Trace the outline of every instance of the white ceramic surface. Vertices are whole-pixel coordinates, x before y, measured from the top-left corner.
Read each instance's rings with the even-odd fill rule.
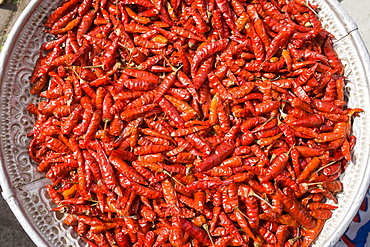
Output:
[[[38,56],[38,50],[42,43],[53,38],[42,31],[43,23],[48,15],[57,5],[60,1],[46,0],[32,0],[16,23],[7,40],[0,58],[0,98],[1,102],[0,115],[1,119],[0,126],[0,184],[3,189],[3,196],[10,206],[19,221],[36,245],[54,247],[63,246],[86,246],[73,230],[62,224],[63,215],[49,212],[54,205],[50,201],[44,188],[48,181],[43,175],[35,171],[36,164],[30,160],[27,151],[27,147],[29,140],[26,135],[32,127],[34,119],[25,109],[29,102],[37,103],[37,98],[29,94],[30,87],[28,79]],[[370,179],[369,155],[370,145],[370,96],[369,92],[370,72],[370,64],[369,55],[358,32],[356,25],[338,4],[337,0],[313,0],[321,9],[319,15],[325,28],[334,34],[337,39],[336,48],[346,67],[346,74],[349,79],[347,85],[348,105],[353,108],[358,107],[366,110],[360,117],[355,119],[353,126],[353,132],[358,138],[357,144],[353,153],[353,160],[341,178],[344,184],[344,191],[338,195],[339,200],[338,209],[334,211],[333,216],[326,224],[322,232],[313,246],[318,247],[326,247],[333,246],[344,232],[357,211],[368,188]]]

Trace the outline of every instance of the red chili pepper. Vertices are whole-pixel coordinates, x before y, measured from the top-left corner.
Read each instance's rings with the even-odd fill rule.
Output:
[[[304,207],[294,199],[289,197],[288,196],[281,193],[277,195],[280,197],[283,202],[286,209],[291,216],[306,228],[309,229],[315,228],[316,224],[316,221],[315,221]]]
[[[196,34],[186,29],[179,26],[172,26],[171,29],[171,31],[178,35],[183,37],[186,38],[192,39],[200,41],[204,41],[204,39]]]
[[[215,1],[216,3],[218,8],[222,13],[226,23],[232,31],[235,36],[240,37],[241,35],[235,24],[235,23],[233,20],[232,14],[228,1],[222,0],[217,0]]]
[[[130,76],[132,76],[138,79],[139,79],[154,83],[155,84],[159,84],[159,77],[149,72],[145,71],[143,71],[135,69],[125,69],[121,71]]]
[[[192,223],[192,222],[186,220],[182,218],[179,218],[180,223],[182,228],[190,235],[197,240],[204,244],[210,244],[211,242],[206,232]]]
[[[316,109],[323,112],[333,114],[340,114],[344,115],[347,114],[347,111],[342,109],[339,107],[329,102],[323,101],[316,99],[312,101],[312,106]]]
[[[283,27],[283,28],[278,34],[271,42],[271,44],[268,48],[266,54],[265,61],[269,61],[274,55],[277,51],[279,49],[283,47],[292,36],[295,30],[295,28],[293,25],[289,24]]]
[[[45,172],[54,184],[46,187],[54,203],[65,205],[54,209],[76,214],[66,220],[91,246],[119,245],[188,246],[214,245],[219,246],[236,245],[297,246],[311,243],[334,208],[321,203],[326,198],[336,201],[335,194],[344,188],[338,178],[350,159],[355,137],[350,135],[350,117],[358,115],[361,109],[345,109],[344,86],[343,67],[334,51],[330,35],[322,27],[314,12],[300,0],[288,3],[279,0],[248,2],[217,0],[174,0],[168,1],[128,0],[117,2],[84,0],[64,2],[48,20],[49,33],[59,34],[55,41],[46,42],[41,48],[48,54],[39,58],[30,79],[32,84],[31,93],[46,97],[45,101],[26,107],[36,118],[36,123],[28,135],[32,138],[29,145],[30,157],[39,163],[37,170]]]
[[[302,242],[302,247],[307,247],[311,245],[321,231],[324,226],[325,220],[317,220],[316,226],[312,229],[307,229],[302,232],[302,234],[304,237],[303,241]]]
[[[195,167],[197,171],[206,171],[220,164],[233,150],[235,146],[234,142],[231,140],[226,140],[219,145],[218,145],[215,149],[209,156],[205,157],[203,161],[199,163],[197,163]]]
[[[173,104],[164,98],[162,97],[159,101],[158,103],[162,110],[167,113],[169,118],[176,124],[181,128],[182,128],[185,126],[185,122],[183,118],[181,117],[179,113],[173,105]]]
[[[211,56],[203,62],[204,63],[200,65],[200,67],[197,72],[193,77],[193,82],[194,86],[196,89],[200,89],[207,78],[207,77],[213,66],[214,59],[213,56]]]
[[[226,39],[222,39],[208,44],[202,47],[201,49],[197,51],[192,60],[191,67],[191,71],[192,75],[195,75],[198,67],[202,61],[210,57],[216,53],[221,51],[227,47],[228,42]]]

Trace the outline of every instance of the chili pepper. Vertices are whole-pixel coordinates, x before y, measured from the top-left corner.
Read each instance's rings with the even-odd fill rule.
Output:
[[[215,1],[216,3],[218,8],[222,13],[226,23],[232,31],[233,32],[235,36],[240,37],[241,35],[235,24],[234,20],[233,22],[232,13],[230,7],[227,1],[221,0],[217,0]]]
[[[138,36],[137,35],[134,39],[134,42],[136,45],[151,49],[157,49],[165,47],[167,44],[160,43],[151,41],[143,38],[144,37]]]
[[[325,113],[336,114],[343,114],[343,115],[347,114],[347,111],[343,110],[337,106],[329,102],[323,101],[316,99],[312,101],[312,106],[316,109]]]
[[[165,152],[170,150],[174,148],[172,146],[160,145],[150,145],[152,146],[137,147],[134,149],[134,153],[137,155],[149,154],[153,154],[161,152]]]
[[[209,31],[209,27],[206,23],[204,19],[201,17],[200,13],[193,8],[191,7],[187,7],[183,10],[185,11],[192,17],[195,23],[196,27],[197,33],[205,33]]]
[[[77,6],[78,1],[74,0],[75,1],[66,2],[61,6],[56,9],[48,18],[45,24],[46,27],[50,28],[63,16],[69,11]]]
[[[173,186],[171,181],[168,179],[166,179],[161,182],[161,183],[163,190],[163,195],[165,200],[168,204],[171,209],[171,214],[173,215],[177,215],[180,213],[179,204],[177,198],[176,192]]]
[[[228,185],[233,181],[226,181],[208,180],[202,180],[200,181],[195,181],[191,183],[186,186],[186,190],[189,192],[192,192],[197,190],[206,189],[218,188],[217,187]]]
[[[163,195],[159,191],[152,189],[148,187],[145,187],[137,183],[130,180],[126,177],[125,176],[120,174],[119,177],[120,184],[125,188],[129,187],[138,195],[147,197],[151,199],[153,199],[161,197]]]
[[[283,153],[279,155],[272,161],[272,162],[268,169],[266,176],[262,178],[262,182],[267,181],[272,178],[274,177],[282,171],[288,162],[289,156],[287,153]]]
[[[276,101],[271,101],[269,102],[265,102],[257,104],[255,107],[256,114],[261,115],[271,111],[278,108],[280,106],[280,102]]]
[[[163,97],[162,96],[158,103],[162,110],[167,113],[169,118],[182,128],[184,127],[185,123],[184,119],[182,118],[177,110],[173,105],[172,103],[167,100]]]
[[[184,49],[181,45],[180,43],[175,42],[174,45],[175,49],[179,50],[178,51],[178,54],[180,57],[181,58],[183,67],[182,66],[182,71],[180,70],[178,73],[182,72],[183,71],[185,74],[190,74],[190,64],[189,59],[188,59]]]
[[[277,195],[282,198],[281,199],[283,202],[286,209],[291,216],[306,228],[311,229],[315,228],[316,224],[317,224],[315,220],[311,217],[307,210],[299,203],[294,199],[291,198],[281,193]]]
[[[196,164],[196,170],[199,171],[206,171],[220,164],[233,150],[235,146],[235,145],[232,140],[225,140],[225,141],[218,145],[213,152],[211,152],[209,156],[208,156],[201,162]]]
[[[261,235],[262,238],[266,240],[269,244],[276,244],[277,240],[275,235],[273,235],[273,233],[264,227],[260,226],[261,227],[257,228],[257,234],[258,232],[260,236]]]
[[[172,32],[176,34],[185,38],[193,39],[196,40],[200,41],[204,41],[204,39],[196,34],[186,29],[179,26],[172,26],[171,29]]]
[[[208,73],[211,71],[213,64],[214,60],[213,56],[211,56],[203,62],[204,63],[200,65],[200,67],[195,76],[193,76],[193,82],[195,89],[200,89],[207,78]]]
[[[308,178],[320,164],[321,162],[319,158],[315,157],[313,157],[311,161],[307,164],[305,168],[302,172],[297,179],[298,182],[301,182]]]
[[[149,72],[145,71],[143,71],[135,69],[125,69],[121,71],[126,74],[136,78],[139,79],[154,83],[154,84],[158,84],[159,80],[159,77]]]
[[[210,57],[216,53],[221,51],[226,48],[226,47],[228,43],[226,39],[221,39],[223,40],[219,40],[206,45],[196,52],[196,53],[193,57],[191,65],[191,71],[192,75],[195,75],[198,67],[202,61]]]
[[[330,218],[331,218],[332,214],[332,212],[330,210],[326,209],[318,209],[316,210],[310,211],[311,216],[317,219],[326,220]]]
[[[206,244],[210,244],[211,242],[206,232],[200,228],[195,225],[191,222],[181,218],[179,218],[179,221],[182,228],[190,235],[202,243]]]
[[[150,1],[146,0],[126,0],[121,2],[124,4],[131,4],[138,5],[149,8],[152,7],[153,7],[153,5]]]
[[[209,128],[209,126],[198,126],[197,125],[187,128],[183,129],[179,129],[171,133],[171,136],[182,136],[187,135],[191,133],[197,132],[201,130]]]
[[[147,105],[130,109],[124,110],[126,111],[121,112],[120,116],[122,120],[129,121],[136,119],[141,116],[144,116],[144,114],[152,110],[157,105],[155,104],[151,104]]]
[[[104,180],[104,181],[108,188],[113,189],[114,189],[117,187],[117,183],[113,168],[109,162],[107,157],[102,148],[100,142],[97,142],[97,155],[96,157],[98,161],[101,172],[102,177]]]
[[[270,60],[272,56],[276,53],[279,48],[283,47],[292,36],[294,32],[295,28],[293,25],[289,24],[283,27],[283,28],[278,34],[271,42],[271,44],[268,48],[266,54],[265,61],[266,61]]]
[[[316,224],[315,228],[311,229],[307,229],[302,232],[302,234],[304,237],[302,244],[302,246],[307,247],[311,245],[311,244],[321,231],[324,226],[325,220],[317,220],[317,224]]]
[[[334,49],[333,50],[333,45],[331,39],[329,38],[327,38],[324,44],[324,52],[326,56],[327,56],[329,60],[328,61],[331,67],[332,67],[336,70],[339,75],[342,75],[344,70],[343,66],[336,53]]]
[[[239,243],[243,246],[247,246],[239,232],[235,226],[232,222],[227,216],[224,212],[221,212],[219,216],[220,224],[229,230],[231,235],[233,235],[235,239],[237,239]]]
[[[217,76],[213,73],[211,71],[208,75],[208,79],[211,87],[216,89],[219,94],[219,96],[225,100],[227,99],[234,100],[234,99],[231,94],[230,94],[219,80]]]
[[[312,127],[316,127],[321,125],[324,123],[325,119],[322,115],[316,114],[312,114],[306,117],[301,118],[292,122],[291,124],[297,126]]]
[[[176,77],[176,72],[169,74],[161,83],[156,89],[156,94],[154,98],[154,102],[158,101],[165,93],[171,86],[175,81]]]
[[[149,58],[145,61],[142,62],[138,67],[139,69],[144,70],[151,68],[151,70],[152,70],[156,63],[157,63],[163,59],[165,55],[166,56],[169,55],[172,51],[172,49],[168,49],[163,53],[159,54]],[[172,73],[172,68],[171,71]],[[156,84],[158,84],[157,82]]]
[[[255,27],[252,25],[247,23],[246,25],[246,29],[249,37],[251,40],[251,44],[253,48],[254,55],[256,59],[256,60],[253,61],[256,61],[258,65],[258,63],[263,61],[265,56],[265,52],[264,45],[261,38],[257,33]],[[253,69],[250,71],[256,70],[258,69]]]

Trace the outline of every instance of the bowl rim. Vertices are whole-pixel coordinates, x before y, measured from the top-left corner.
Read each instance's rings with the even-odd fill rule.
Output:
[[[11,182],[7,173],[7,168],[2,155],[0,155],[0,185],[2,189],[2,195],[20,224],[31,239],[37,246],[49,246],[44,238],[31,222],[28,217],[23,208],[19,206],[20,202],[14,187],[11,186]],[[357,53],[364,68],[368,66],[368,69],[363,69],[370,83],[370,56],[365,44],[359,32],[357,25],[349,15],[343,8],[337,0],[322,0],[327,3],[333,11],[340,16],[340,20],[348,33],[348,36],[353,39]],[[0,54],[0,83],[2,83],[5,72],[5,66],[13,49],[12,45],[19,36],[20,34],[19,30],[23,28],[32,15],[34,10],[41,4],[43,0],[31,0],[30,2],[22,12],[9,33],[8,37],[5,42],[2,50]],[[343,221],[338,226],[339,230],[329,238],[326,247],[334,246],[347,229],[358,210],[363,200],[358,200],[353,202]],[[357,193],[356,197],[363,198],[368,190],[370,182],[370,166],[366,166],[365,174],[364,179]],[[369,158],[368,156],[365,163],[369,164]],[[2,154],[4,150],[0,150],[0,154]]]

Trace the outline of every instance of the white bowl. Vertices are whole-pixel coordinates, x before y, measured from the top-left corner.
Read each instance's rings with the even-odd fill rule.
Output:
[[[36,164],[31,161],[28,155],[27,148],[29,140],[26,135],[33,126],[34,118],[25,109],[29,102],[37,103],[38,99],[29,94],[30,86],[28,79],[38,56],[40,45],[46,41],[52,39],[52,35],[42,32],[44,22],[51,11],[57,7],[60,1],[46,0],[32,0],[20,17],[9,35],[0,58],[0,113],[1,117],[0,130],[1,145],[0,150],[0,184],[3,190],[2,194],[20,223],[37,246],[82,246],[86,245],[71,228],[62,224],[63,214],[49,212],[54,206],[49,199],[44,187],[49,181],[40,173],[35,170]],[[366,111],[360,117],[355,119],[353,126],[353,134],[359,138],[353,153],[353,161],[348,166],[341,178],[344,185],[344,191],[338,195],[338,209],[334,210],[332,219],[328,220],[322,232],[313,246],[320,247],[326,247],[333,246],[339,239],[347,228],[358,209],[368,188],[370,179],[370,168],[368,164],[370,144],[370,100],[369,88],[370,76],[370,62],[369,55],[353,21],[340,6],[337,0],[314,0],[312,4],[318,4],[321,9],[319,15],[325,28],[336,36],[336,48],[339,55],[346,67],[345,73],[349,79],[347,86],[348,106],[354,108],[361,108]]]

